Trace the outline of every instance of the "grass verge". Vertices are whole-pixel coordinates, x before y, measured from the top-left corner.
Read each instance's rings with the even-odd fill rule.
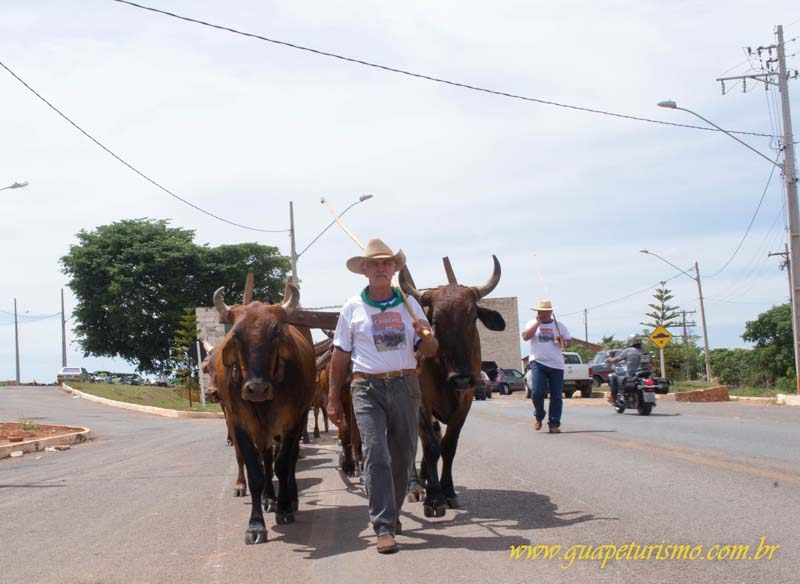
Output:
[[[189,400],[178,392],[186,391],[181,388],[166,388],[154,386],[135,386],[115,384],[73,383],[70,386],[80,391],[108,399],[141,405],[184,411],[198,411],[217,412],[222,411],[218,403],[207,403],[203,411],[199,402],[193,399],[191,409],[189,405]]]

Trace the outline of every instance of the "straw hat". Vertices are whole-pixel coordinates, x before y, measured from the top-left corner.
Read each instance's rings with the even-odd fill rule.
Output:
[[[540,311],[548,311],[552,312],[554,309],[550,300],[541,300],[536,308],[531,308],[531,310]]]
[[[347,260],[346,265],[349,270],[354,273],[364,275],[363,265],[366,260],[394,259],[395,264],[395,268],[398,272],[405,266],[406,260],[405,254],[400,250],[394,254],[389,246],[384,243],[381,239],[374,238],[367,241],[363,256],[354,256]]]

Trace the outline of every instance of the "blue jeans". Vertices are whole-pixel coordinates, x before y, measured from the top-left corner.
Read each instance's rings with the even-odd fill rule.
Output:
[[[351,385],[354,412],[362,440],[364,455],[364,477],[368,500],[369,517],[376,535],[395,534],[399,514],[407,493],[409,474],[415,460],[418,436],[418,415],[421,399],[420,387],[416,374],[401,378],[381,379],[355,379]]]
[[[612,400],[616,403],[619,392],[620,383],[623,378],[624,380],[624,375],[620,376],[616,374],[610,374],[609,377],[609,383],[611,390]]]
[[[550,400],[548,414],[548,423],[550,428],[559,428],[563,405],[563,390],[564,370],[547,366],[534,361],[531,367],[533,388],[532,396],[535,418],[541,422],[545,417],[544,401],[549,389]]]

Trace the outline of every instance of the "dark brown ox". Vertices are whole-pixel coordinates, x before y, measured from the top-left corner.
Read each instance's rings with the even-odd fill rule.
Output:
[[[420,357],[417,368],[422,394],[419,422],[419,429],[423,452],[421,468],[421,477],[425,485],[424,515],[442,517],[447,507],[459,508],[452,476],[452,468],[459,436],[472,404],[481,363],[481,345],[476,323],[478,319],[490,330],[503,331],[506,323],[498,312],[479,306],[478,302],[496,287],[500,279],[501,267],[494,255],[494,271],[487,283],[479,287],[458,285],[446,257],[445,263],[449,284],[420,293],[415,289],[406,268],[400,273],[399,280],[404,291],[418,300],[425,311],[439,345],[437,354],[431,358]],[[409,500],[419,500],[420,486],[413,475],[409,485]],[[446,433],[441,437],[440,422],[447,425]],[[441,480],[437,469],[440,456],[442,460]]]
[[[228,405],[228,412],[233,428],[233,438],[244,460],[251,496],[251,513],[245,540],[247,544],[267,542],[267,534],[261,506],[262,494],[267,483],[273,438],[280,437],[280,445],[275,460],[275,471],[278,481],[277,503],[275,514],[277,524],[294,522],[293,512],[298,509],[298,494],[295,473],[303,422],[313,395],[315,375],[313,344],[308,329],[287,324],[287,319],[299,304],[299,290],[287,284],[287,297],[281,305],[257,302],[229,307],[224,304],[222,287],[214,293],[214,302],[221,322],[233,325],[219,347],[219,356],[216,362],[216,386]]]

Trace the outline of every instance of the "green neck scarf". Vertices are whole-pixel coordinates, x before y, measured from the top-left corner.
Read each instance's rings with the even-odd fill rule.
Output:
[[[394,298],[390,301],[384,303],[380,303],[373,300],[368,296],[369,285],[361,291],[361,299],[368,305],[377,308],[382,312],[390,308],[397,306],[402,303],[402,300],[399,291],[393,287],[391,288],[394,294]]]

